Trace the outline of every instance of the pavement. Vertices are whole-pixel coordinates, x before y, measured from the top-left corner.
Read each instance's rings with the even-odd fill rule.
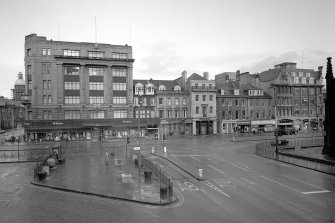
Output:
[[[110,154],[111,150],[104,148],[98,148],[98,143],[81,142],[77,143],[70,143],[64,154],[65,164],[61,165],[56,165],[46,179],[41,181],[30,180],[31,184],[35,185],[63,191],[115,199],[145,204],[156,205],[168,205],[172,203],[178,202],[178,195],[174,194],[172,199],[162,198],[160,194],[160,183],[158,179],[153,179],[150,181],[145,180],[143,172],[139,173],[138,169],[135,165],[130,154],[126,160],[124,153],[117,157],[122,159],[122,165],[116,165],[114,157],[110,156],[108,166],[105,160],[105,150]],[[172,163],[198,180],[201,180],[196,171],[188,171],[190,168],[179,162],[172,157],[162,154],[156,155]],[[322,148],[310,148],[291,151],[289,153],[297,153],[302,156],[324,158],[322,154]],[[257,137],[239,137],[237,141],[244,141],[253,140]],[[266,136],[264,140],[273,138],[273,136]],[[170,139],[171,141],[180,140],[180,138]],[[112,146],[121,147],[122,141],[121,144]]]
[[[45,180],[40,181],[31,179],[30,183],[37,186],[47,187],[53,189],[64,191],[115,199],[151,205],[166,205],[174,203],[178,200],[176,195],[173,195],[171,199],[167,197],[161,197],[160,190],[161,182],[157,179],[146,180],[142,171],[139,175],[139,171],[131,157],[127,159],[123,156],[119,157],[122,161],[122,165],[116,165],[114,158],[109,154],[109,160],[108,165],[105,159],[105,151],[104,155],[96,154],[90,154],[86,153],[82,154],[77,153],[69,155],[64,155],[65,160],[64,164],[55,166]]]

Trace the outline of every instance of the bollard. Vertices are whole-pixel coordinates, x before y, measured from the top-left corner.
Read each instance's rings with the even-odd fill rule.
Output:
[[[166,147],[164,147],[164,153],[166,153]]]
[[[198,169],[198,177],[199,179],[203,179],[203,169]]]
[[[152,148],[152,154],[156,153],[155,152],[155,148],[153,146]]]

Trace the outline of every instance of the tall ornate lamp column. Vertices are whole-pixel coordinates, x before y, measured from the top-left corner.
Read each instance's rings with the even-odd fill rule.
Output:
[[[331,156],[335,156],[335,123],[335,118],[333,114],[334,114],[335,110],[335,98],[334,93],[335,95],[334,82],[334,78],[332,70],[331,58],[330,56],[327,60],[326,82],[326,91],[325,108],[325,112],[324,129],[325,133],[324,137],[324,141],[323,154],[326,154]]]

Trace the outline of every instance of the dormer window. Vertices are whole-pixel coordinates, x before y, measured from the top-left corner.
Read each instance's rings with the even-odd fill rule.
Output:
[[[306,77],[310,77],[310,73],[306,73]]]
[[[135,86],[135,95],[142,95],[143,93],[143,84],[139,83],[138,82]]]
[[[301,78],[302,84],[306,84],[306,77],[303,77]]]
[[[174,91],[180,91],[181,89],[182,88],[178,85],[176,86],[174,86]]]
[[[221,95],[224,95],[225,91],[224,93],[224,89],[221,89]]]
[[[291,76],[294,77],[295,77],[296,73],[295,72],[291,72]]]
[[[234,89],[234,95],[239,95],[239,89]]]
[[[163,85],[160,85],[158,89],[160,91],[165,91],[166,89],[167,88]]]
[[[299,72],[299,77],[303,77],[303,72]]]
[[[154,93],[154,85],[152,83],[148,83],[145,87],[145,93],[148,95],[153,95]]]

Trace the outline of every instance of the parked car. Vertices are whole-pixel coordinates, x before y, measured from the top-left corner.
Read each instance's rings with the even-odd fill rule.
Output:
[[[0,130],[0,134],[5,134],[7,132],[4,130]]]

